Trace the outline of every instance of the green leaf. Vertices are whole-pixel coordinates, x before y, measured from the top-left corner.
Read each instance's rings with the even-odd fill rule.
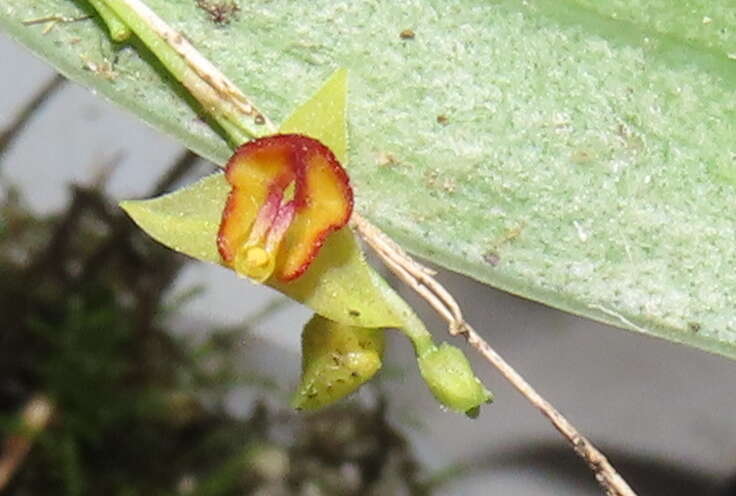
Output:
[[[736,357],[736,275],[735,215],[730,208],[736,193],[735,136],[736,24],[732,2],[725,0],[664,1],[452,0],[404,5],[390,1],[337,3],[326,0],[303,1],[243,2],[240,14],[225,26],[215,25],[194,2],[146,1],[184,34],[277,122],[338,66],[351,70],[350,171],[358,209],[412,252],[505,290],[595,319]],[[0,27],[70,76],[129,109],[220,164],[231,155],[228,147],[181,97],[183,91],[138,51],[111,43],[101,24],[90,20],[57,25],[45,36],[42,25],[22,25],[22,21],[53,15],[75,17],[89,12],[71,0],[4,0],[0,5]],[[399,33],[409,27],[417,36],[401,40]],[[108,64],[114,72],[99,71]]]

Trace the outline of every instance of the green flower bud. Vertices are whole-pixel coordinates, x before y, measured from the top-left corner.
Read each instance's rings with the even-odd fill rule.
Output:
[[[348,395],[356,390],[365,382],[372,378],[381,366],[381,357],[384,347],[384,334],[382,329],[357,327],[340,324],[315,314],[304,328],[302,336],[302,376],[300,385],[292,401],[293,408],[310,410],[324,407]]]
[[[459,348],[444,343],[438,347],[434,346],[418,359],[420,371],[431,392],[440,403],[453,410],[463,412],[472,417],[477,416],[479,405],[493,401],[493,396],[473,373],[469,362],[463,353]]]

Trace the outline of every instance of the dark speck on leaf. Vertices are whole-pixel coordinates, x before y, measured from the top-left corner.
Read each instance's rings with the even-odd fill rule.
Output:
[[[208,14],[214,24],[223,25],[229,24],[235,15],[241,10],[235,0],[197,0],[197,6]]]
[[[399,37],[403,40],[407,40],[414,39],[415,37],[415,32],[411,29],[406,29],[402,30],[399,35]]]
[[[449,119],[446,115],[442,114],[441,114],[436,117],[436,122],[441,125],[446,125],[449,123]]]
[[[498,265],[500,262],[500,256],[495,252],[489,252],[483,255],[483,260],[487,263],[494,267]]]
[[[265,123],[265,118],[261,115],[259,114],[255,116],[254,120],[255,124],[260,125],[266,124]]]
[[[696,333],[700,331],[701,330],[701,326],[699,323],[695,322],[689,322],[688,325],[689,330],[694,333]]]
[[[360,312],[356,310],[350,309],[348,312],[351,317],[358,317],[360,316]]]

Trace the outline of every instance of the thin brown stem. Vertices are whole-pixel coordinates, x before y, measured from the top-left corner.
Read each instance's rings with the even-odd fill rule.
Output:
[[[584,436],[548,401],[541,396],[524,378],[477,333],[473,327],[466,323],[463,335],[469,344],[474,348],[489,362],[526,398],[539,410],[568,441],[580,457],[584,459],[595,475],[596,479],[606,493],[612,496],[636,496],[636,494],[610,463],[604,454],[591,442]]]
[[[386,264],[389,269],[427,301],[448,323],[451,335],[460,335],[506,378],[531,404],[537,408],[570,443],[578,455],[582,457],[593,471],[597,480],[606,493],[612,496],[637,496],[634,492],[601,452],[570,423],[552,404],[545,399],[499,354],[464,320],[459,306],[452,295],[433,277],[433,271],[423,266],[410,257],[401,247],[368,221],[355,212],[352,219],[353,225],[363,238],[376,252]]]

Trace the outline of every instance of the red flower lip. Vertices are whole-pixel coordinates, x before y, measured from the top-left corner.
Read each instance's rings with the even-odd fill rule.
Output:
[[[330,149],[317,140],[300,134],[279,134],[250,141],[239,147],[226,165],[225,174],[232,187],[224,209],[217,239],[218,250],[225,263],[239,272],[261,283],[273,275],[281,281],[295,280],[306,271],[329,234],[343,227],[349,220],[353,207],[353,194],[347,174]]]

